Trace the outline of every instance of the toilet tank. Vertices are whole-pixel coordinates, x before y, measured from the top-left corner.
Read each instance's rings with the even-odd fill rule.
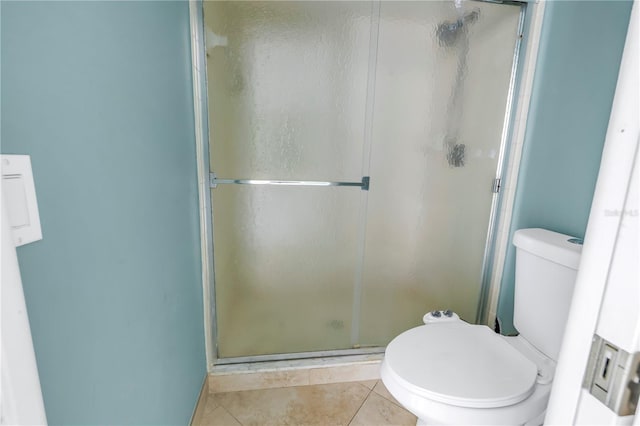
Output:
[[[553,360],[557,360],[572,298],[577,271],[579,264],[582,244],[570,242],[574,237],[538,228],[522,229],[515,232],[513,242],[516,247],[516,265],[514,311],[514,324],[520,335],[535,347]]]

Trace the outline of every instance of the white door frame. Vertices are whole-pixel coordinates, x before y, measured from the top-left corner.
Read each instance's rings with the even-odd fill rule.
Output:
[[[546,417],[545,424],[631,424],[633,416],[619,417],[592,396],[582,385],[594,333],[630,353],[640,351],[640,273],[638,263],[639,217],[638,170],[639,166],[638,149],[640,133],[640,106],[639,29],[640,13],[638,2],[634,2],[598,178],[588,223],[574,295]]]

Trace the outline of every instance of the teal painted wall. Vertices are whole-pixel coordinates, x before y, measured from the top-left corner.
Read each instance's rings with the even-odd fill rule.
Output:
[[[31,155],[44,239],[18,249],[27,304],[49,424],[187,424],[191,414],[206,371],[204,346],[196,168],[190,62],[188,2],[1,2],[1,152]]]
[[[549,1],[546,6],[526,133],[510,232],[510,242],[516,229],[539,227],[579,237],[584,237],[612,103],[632,5],[631,1]],[[503,333],[512,334],[516,332],[513,326],[513,303],[515,272],[515,249],[512,244],[507,253],[498,308]]]

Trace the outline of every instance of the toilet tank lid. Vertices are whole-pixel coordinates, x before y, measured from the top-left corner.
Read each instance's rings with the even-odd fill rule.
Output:
[[[575,237],[539,228],[531,228],[517,230],[514,235],[513,243],[518,248],[548,260],[576,270],[578,269],[582,247],[582,244],[573,243],[568,240],[575,239]]]

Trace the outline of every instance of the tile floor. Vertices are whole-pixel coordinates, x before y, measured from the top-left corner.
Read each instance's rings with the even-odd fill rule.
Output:
[[[351,382],[279,388],[208,394],[201,423],[193,426],[214,425],[243,426],[254,425],[403,425],[416,425],[416,417],[401,407],[378,379],[371,381]]]

